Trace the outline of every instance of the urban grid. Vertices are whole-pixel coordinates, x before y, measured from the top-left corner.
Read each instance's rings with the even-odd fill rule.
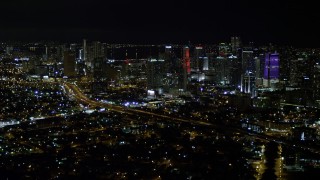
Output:
[[[50,41],[33,43],[17,42],[1,43],[0,78],[1,89],[0,138],[0,165],[1,177],[8,179],[62,179],[66,178],[105,179],[290,179],[308,177],[319,177],[320,167],[320,63],[320,50],[315,48],[302,48],[284,47],[271,44],[259,47],[252,42],[242,44],[241,37],[234,36],[229,41],[216,44],[160,44],[156,45],[126,44],[111,44],[83,39],[76,43],[61,43]]]
[[[320,10],[317,1],[255,0],[192,1],[188,0],[115,0],[2,0],[0,7],[0,180],[169,180],[320,180],[320,174]]]

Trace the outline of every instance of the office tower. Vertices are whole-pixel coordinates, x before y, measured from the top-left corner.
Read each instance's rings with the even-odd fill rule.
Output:
[[[64,75],[68,77],[75,77],[76,75],[76,62],[75,53],[71,51],[65,51],[64,54],[63,62],[64,66]]]
[[[48,59],[48,49],[47,45],[45,45],[45,49],[44,60],[47,61]]]
[[[165,46],[164,58],[165,62],[165,75],[163,81],[163,89],[165,93],[168,93],[172,95],[177,95],[179,90],[179,77],[183,74],[182,69],[182,64],[180,58],[176,57],[175,50],[178,50],[174,47],[170,45],[166,45],[168,46]]]
[[[173,73],[175,68],[173,67],[174,65],[173,58],[172,47],[171,45],[167,45],[166,47],[165,45],[165,51],[163,57],[165,61],[165,68],[167,69],[167,73]]]
[[[58,63],[63,62],[64,55],[65,51],[69,51],[68,50],[65,45],[58,45],[56,48],[56,62]]]
[[[90,55],[92,59],[99,58],[103,58],[105,56],[104,53],[104,47],[103,43],[102,43],[98,41],[94,41],[92,44],[92,52],[90,52]]]
[[[305,69],[306,63],[307,60],[304,58],[298,58],[290,61],[289,74],[289,80],[290,86],[296,86],[294,87],[300,86],[301,79],[305,73]]]
[[[194,51],[194,55],[192,59],[193,60],[192,63],[191,68],[192,66],[193,71],[197,72],[202,71],[203,67],[202,69],[202,64],[203,64],[200,59],[203,57],[203,47],[201,46],[196,46]]]
[[[236,54],[238,50],[241,46],[241,41],[240,37],[239,37],[233,36],[235,37],[231,37],[231,49],[233,54]]]
[[[263,68],[261,68],[261,63],[262,65],[260,57],[256,57],[254,58],[255,62],[255,81],[256,87],[261,86],[263,83],[262,72]]]
[[[218,56],[214,61],[214,80],[217,84],[221,84],[224,85],[228,83],[226,83],[227,79],[226,79],[228,75],[228,68],[230,68],[228,61],[226,57]]]
[[[183,49],[183,67],[186,71],[187,74],[190,74],[191,70],[190,63],[190,50],[188,46],[185,46]]]
[[[104,50],[105,50],[103,43],[102,43],[98,41],[95,41],[87,45],[86,51],[87,51],[86,55],[86,59],[87,65],[91,70],[92,73],[94,66],[93,64],[96,58],[104,58],[105,56]]]
[[[164,88],[164,91],[169,92],[171,87],[170,88],[171,83],[172,85],[173,79],[176,73],[175,72],[176,69],[175,66],[172,50],[172,46],[170,45],[166,45],[165,48],[164,57],[166,73]]]
[[[83,61],[83,51],[84,53],[83,49],[79,49],[79,55],[78,59],[81,61]]]
[[[240,58],[239,58],[236,56],[230,56],[226,59],[228,60],[229,76],[230,85],[234,86],[238,88],[240,88],[241,84],[241,74],[242,70]]]
[[[209,61],[208,57],[204,57],[202,58],[203,64],[203,68],[202,66],[203,70],[202,68],[203,71],[208,71],[209,69]]]
[[[241,92],[248,93],[253,93],[253,92],[255,88],[255,74],[256,68],[255,59],[253,55],[253,51],[251,50],[243,50],[242,53],[242,64],[241,83]]]
[[[251,73],[248,72],[242,75],[242,83],[241,92],[248,93],[254,95],[255,85],[255,76]]]
[[[243,74],[247,72],[252,72],[252,74],[255,70],[255,61],[253,55],[253,51],[244,51],[246,50],[242,51],[242,72]]]
[[[261,59],[258,57],[254,57],[255,65],[255,73],[254,71],[255,75],[256,78],[261,78],[261,68],[260,63],[261,65]]]
[[[166,47],[165,45],[165,55],[169,57],[170,55],[171,57],[172,51],[172,46],[171,45],[167,45]]]
[[[106,71],[106,63],[105,63],[103,58],[95,58],[92,63],[93,81],[92,88],[92,92],[97,93],[104,92],[106,89],[107,84],[106,81],[107,72]]]
[[[218,48],[219,57],[220,56],[225,56],[230,53],[230,48],[229,44],[225,43],[219,43]]]
[[[208,58],[208,69],[209,71],[213,71],[214,69],[214,64],[216,56],[214,53],[210,52],[208,53],[206,53],[206,57]]]
[[[233,65],[236,61],[236,59],[231,57],[226,57],[218,56],[214,61],[213,65],[214,67],[214,82],[221,85],[227,85],[231,83],[232,81],[232,73],[236,73],[236,71],[233,71]],[[239,76],[239,75],[240,74],[236,75]]]
[[[270,85],[279,81],[279,54],[275,52],[276,53],[266,53],[265,58],[264,76],[264,80],[263,83],[265,87],[269,87],[272,86]]]
[[[180,73],[179,82],[181,91],[187,92],[188,76],[189,76],[191,72],[190,61],[190,50],[188,46],[184,46],[183,48],[182,63],[182,73]]]
[[[85,63],[85,65],[89,65],[87,63],[87,46],[86,39],[83,39],[83,60]]]
[[[147,88],[148,98],[155,98],[162,94],[163,94],[163,79],[165,72],[165,61],[162,59],[153,59],[151,58],[147,60]]]
[[[312,84],[314,85],[312,85],[313,93],[313,97],[315,100],[319,100],[316,102],[319,102],[320,103],[320,59],[319,61],[318,59],[314,66],[314,71],[313,69],[314,74],[313,74],[314,76]],[[318,103],[318,108],[320,105],[320,104],[319,104]]]
[[[106,63],[105,63],[103,58],[95,58],[93,62],[93,73],[94,81],[100,82],[105,80],[104,77],[105,79],[106,72],[104,72]]]
[[[73,51],[74,53],[77,49],[77,44],[73,43],[74,44],[70,44],[69,50]]]

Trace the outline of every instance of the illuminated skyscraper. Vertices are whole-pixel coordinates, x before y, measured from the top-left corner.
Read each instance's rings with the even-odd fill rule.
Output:
[[[274,83],[279,81],[279,54],[277,53],[266,53],[265,59],[264,76],[264,86],[269,87],[270,87],[271,83]]]
[[[191,72],[190,61],[190,50],[188,46],[184,46],[183,49],[182,67],[183,72],[182,75],[183,75],[181,80],[181,77],[180,79],[180,83],[179,81],[180,87],[180,89],[184,91],[185,93],[187,90],[188,78],[188,74],[189,76]]]
[[[241,83],[241,92],[249,93],[253,93],[253,92],[255,88],[255,81],[256,61],[254,57],[254,54],[252,50],[243,50],[242,53],[242,64]]]
[[[208,71],[209,69],[209,61],[208,57],[204,57],[202,58],[203,60],[203,71]]]
[[[186,70],[187,74],[190,74],[191,70],[190,63],[190,50],[188,46],[185,46],[183,49],[183,68]]]

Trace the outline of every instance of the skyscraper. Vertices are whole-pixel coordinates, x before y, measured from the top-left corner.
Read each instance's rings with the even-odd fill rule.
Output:
[[[249,93],[253,93],[253,92],[255,88],[255,80],[256,62],[254,58],[254,54],[252,50],[243,50],[242,53],[242,64],[241,83],[241,92]]]
[[[182,78],[178,78],[180,79],[179,85],[180,83],[180,89],[181,89],[185,92],[187,91],[188,77],[189,76],[191,72],[190,61],[190,50],[188,46],[184,46],[183,49],[182,67],[183,72],[182,75],[183,75]]]
[[[148,98],[154,98],[158,96],[159,95],[163,94],[163,78],[165,73],[164,69],[165,65],[165,61],[162,59],[154,59],[150,58],[147,62],[147,80]]]
[[[186,70],[187,74],[190,74],[191,70],[190,63],[190,50],[188,46],[185,46],[183,49],[183,68]]]
[[[269,87],[271,86],[271,83],[275,83],[279,81],[279,54],[275,52],[276,53],[266,53],[265,59],[264,76],[264,86]]]
[[[84,61],[87,66],[87,50],[86,39],[83,39],[83,63]]]
[[[242,73],[245,74],[247,72],[254,72],[255,70],[255,62],[253,54],[253,51],[249,50],[247,51],[242,51]]]
[[[68,77],[72,77],[76,76],[76,62],[75,53],[71,51],[66,51],[65,50],[63,59],[64,69],[64,75]]]
[[[94,42],[88,44],[90,45],[86,45],[86,53],[84,53],[86,57],[85,61],[87,66],[91,69],[91,73],[92,72],[94,67],[93,62],[94,64],[95,59],[100,58],[104,58],[105,56],[104,50],[105,50],[103,43],[102,43],[98,41],[94,41]]]
[[[92,92],[97,93],[104,92],[106,89],[107,84],[106,80],[107,72],[106,68],[106,64],[103,58],[95,58],[92,63],[93,81],[92,88]]]
[[[200,61],[201,56],[202,58],[202,53],[203,47],[201,46],[196,46],[195,49],[194,55],[192,63],[192,69],[197,72],[202,71],[203,68],[201,67],[203,67],[201,62]]]
[[[238,37],[234,36],[236,37],[231,37],[231,45],[232,53],[235,54],[236,54],[236,53],[239,47],[240,49],[241,45],[241,41],[240,37]]]

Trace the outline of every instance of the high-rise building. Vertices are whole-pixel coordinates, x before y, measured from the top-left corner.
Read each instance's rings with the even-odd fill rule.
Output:
[[[236,54],[238,50],[241,46],[241,41],[240,37],[239,37],[233,36],[235,37],[231,37],[231,49],[233,54]]]
[[[312,87],[313,91],[313,97],[315,100],[319,100],[316,102],[320,103],[320,60],[317,60],[317,61],[314,66],[313,68],[314,68],[313,80],[312,85],[313,83]],[[320,106],[320,104],[317,105]]]
[[[184,46],[183,49],[182,67],[182,72],[179,79],[180,89],[185,92],[187,91],[188,77],[189,76],[191,72],[190,61],[190,50],[188,46]]]
[[[104,51],[105,48],[104,47],[103,43],[102,43],[98,41],[94,41],[91,46],[92,46],[91,50],[92,50],[90,53],[91,58],[93,59],[97,58],[101,58],[105,56]]]
[[[203,62],[201,60],[203,56],[203,47],[201,46],[196,46],[194,51],[193,62],[192,60],[192,65],[191,65],[193,70],[197,72],[202,71],[203,69]]]
[[[171,45],[167,45],[166,47],[165,45],[165,49],[164,56],[165,64],[167,71],[167,73],[173,73],[175,69],[174,65],[175,65],[174,61],[173,60],[173,56],[172,47]]]
[[[81,61],[83,61],[83,51],[84,53],[83,49],[79,49],[79,55],[78,59]]]
[[[242,51],[242,72],[243,74],[247,72],[251,72],[251,73],[255,72],[255,59],[254,61],[253,51],[249,50],[250,51],[244,51],[246,50]]]
[[[178,47],[176,46],[167,45],[166,47],[165,45],[165,51],[163,55],[165,62],[165,69],[164,71],[165,73],[163,81],[163,87],[164,93],[167,93],[171,95],[177,95],[179,94],[180,84],[182,82],[184,69],[182,68],[183,64],[181,61],[181,58],[176,57],[176,52],[180,52]],[[161,53],[160,56],[162,55]]]
[[[190,50],[188,46],[185,46],[183,49],[183,67],[186,71],[187,74],[190,74],[191,73],[190,60]]]
[[[230,45],[227,43],[219,43],[218,48],[219,57],[220,56],[228,56],[226,55],[230,53]]]
[[[172,46],[171,45],[167,45],[166,47],[165,45],[165,55],[167,56],[171,56],[172,52]]]
[[[250,72],[245,72],[247,73],[243,74],[241,80],[242,80],[241,87],[241,92],[247,93],[252,95],[253,96],[254,96],[254,92],[256,87],[255,86],[255,78],[254,74]]]
[[[268,87],[272,86],[270,85],[279,81],[279,54],[275,52],[276,53],[266,53],[265,59],[264,76],[264,80],[263,82],[264,86]]]
[[[93,62],[94,64],[95,59],[100,58],[104,58],[105,56],[105,51],[104,44],[98,41],[95,41],[87,45],[86,52],[87,50],[86,57],[86,64],[91,70],[92,73],[94,67]]]
[[[48,59],[48,49],[47,45],[45,45],[45,49],[44,60],[47,61]]]
[[[106,68],[106,63],[105,63],[103,58],[95,58],[92,64],[93,80],[92,88],[92,92],[97,93],[104,92],[106,89],[107,84],[106,79],[107,75]]]
[[[208,57],[204,57],[202,58],[203,64],[203,71],[208,71],[209,69],[209,61]]]
[[[75,77],[76,75],[76,62],[75,53],[71,51],[65,51],[64,54],[63,62],[64,66],[64,75],[68,77]]]
[[[165,61],[162,59],[157,59],[149,58],[147,62],[147,87],[148,93],[147,91],[148,98],[155,98],[160,95],[163,94],[163,80],[165,72]]]
[[[241,92],[248,93],[253,93],[256,85],[255,82],[256,63],[256,59],[254,58],[254,54],[253,50],[249,50],[252,48],[249,48],[242,51],[242,64],[241,83]]]
[[[87,48],[86,39],[83,39],[83,62],[85,62],[85,65],[89,66],[88,65],[87,62],[88,64],[87,59]]]
[[[229,77],[230,73],[229,71],[231,66],[230,66],[229,62],[226,57],[219,56],[215,59],[214,64],[214,80],[217,84],[221,84],[224,85],[229,83]]]

